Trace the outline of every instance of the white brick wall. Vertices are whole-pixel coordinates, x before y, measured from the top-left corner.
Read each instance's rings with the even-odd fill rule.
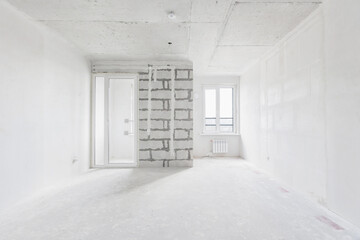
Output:
[[[192,166],[192,153],[193,145],[192,134],[193,124],[192,115],[193,103],[192,94],[193,88],[192,73],[192,69],[176,69],[175,76],[175,103],[174,140],[175,156],[170,155],[169,144],[171,135],[169,126],[171,115],[170,107],[171,95],[170,83],[171,79],[171,72],[168,70],[159,70],[157,74],[157,82],[152,82],[152,94],[151,104],[152,108],[151,117],[151,133],[149,137],[146,131],[147,127],[148,95],[148,73],[140,73],[139,96],[139,152],[140,166],[152,166],[156,167],[165,166]]]
[[[180,139],[188,139],[189,135],[189,130],[181,130],[183,129],[179,130],[175,129],[175,140]]]

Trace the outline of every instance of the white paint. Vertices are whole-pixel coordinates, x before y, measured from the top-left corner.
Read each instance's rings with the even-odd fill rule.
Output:
[[[240,89],[241,131],[244,144],[244,157],[269,172],[275,177],[297,189],[308,194],[331,210],[360,226],[360,216],[359,161],[360,124],[359,117],[360,90],[359,85],[360,43],[360,32],[357,26],[360,20],[356,9],[360,8],[359,1],[348,1],[340,3],[326,0],[322,8],[305,21],[267,55],[242,76]]]
[[[359,185],[360,181],[360,176],[359,172],[360,166],[360,96],[360,27],[359,29],[360,16],[357,10],[360,9],[360,2],[355,0],[347,0],[342,2],[334,1],[327,1],[324,5],[325,33],[325,66],[326,88],[326,103],[327,145],[328,173],[327,177],[328,181],[327,187],[328,205],[331,209],[344,217],[360,226],[360,189]]]
[[[65,239],[69,240],[82,239],[92,240],[105,239],[109,240],[128,239],[149,239],[163,240],[167,239],[206,240],[253,240],[257,239],[276,240],[282,239],[291,240],[307,240],[311,239],[332,240],[359,239],[360,231],[328,211],[305,199],[296,192],[272,180],[252,166],[239,159],[224,159],[210,160],[195,160],[194,168],[138,169],[123,169],[94,171],[85,175],[69,185],[60,187],[12,210],[0,216],[0,231],[3,239],[21,240],[25,239],[32,240]],[[337,226],[345,230],[336,230]]]
[[[194,142],[194,151],[193,153],[195,157],[202,157],[212,155],[212,144],[211,140],[215,138],[219,138],[219,135],[203,135],[203,99],[204,99],[203,95],[202,86],[204,85],[224,83],[225,84],[239,84],[239,78],[232,76],[194,76],[194,97],[196,94],[197,98],[194,98],[194,136],[193,134]],[[222,156],[242,156],[241,137],[235,134],[236,135],[221,135],[221,139],[226,139],[228,143],[228,151],[226,154],[222,154]]]
[[[170,137],[169,148],[170,154],[173,158],[175,156],[174,145],[174,136],[175,114],[175,67],[172,67],[171,70],[171,100],[170,105],[171,115],[169,125],[170,123]]]
[[[326,174],[324,96],[324,80],[322,76],[322,44],[323,40],[321,10],[313,16],[276,47],[264,58],[241,77],[240,94],[240,115],[241,131],[244,143],[244,157],[265,169],[273,175],[295,188],[309,194],[320,203],[324,203],[326,196]]]
[[[78,174],[87,169],[89,164],[90,128],[90,66],[87,60],[77,51],[59,36],[46,28],[33,23],[6,3],[0,1],[0,78],[0,157],[1,161],[0,174],[0,187],[2,191],[0,199],[0,209],[4,208],[46,186]]]
[[[137,78],[117,78],[114,76],[109,79],[109,89],[108,104],[109,112],[108,110],[109,138],[109,163],[111,164],[132,163],[137,162],[135,153],[137,152],[134,138],[137,136],[137,132],[134,126],[136,121],[134,117],[137,111],[134,97],[135,93],[135,87]]]
[[[147,135],[150,136],[151,132],[151,118],[152,108],[151,104],[152,100],[152,67],[149,67],[148,70],[148,100],[147,105],[148,103],[147,120]]]

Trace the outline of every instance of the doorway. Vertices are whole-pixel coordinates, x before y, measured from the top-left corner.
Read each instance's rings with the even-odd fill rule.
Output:
[[[93,133],[92,137],[93,147],[92,167],[135,167],[138,165],[137,156],[137,91],[138,76],[134,74],[94,74],[93,79]]]

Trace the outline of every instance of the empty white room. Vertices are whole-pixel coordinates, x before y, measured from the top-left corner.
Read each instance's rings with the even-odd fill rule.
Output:
[[[356,0],[0,0],[0,240],[256,240],[360,240],[360,1]]]

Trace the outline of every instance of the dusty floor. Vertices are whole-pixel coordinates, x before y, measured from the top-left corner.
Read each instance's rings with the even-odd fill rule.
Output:
[[[7,240],[53,240],[58,239],[75,240],[124,240],[147,239],[156,240],[167,239],[171,240],[180,239],[189,240],[193,239],[220,240],[237,239],[262,240],[280,239],[289,240],[295,239],[310,240],[337,240],[360,239],[359,230],[322,208],[274,181],[242,160],[232,159],[222,159],[212,160],[195,160],[195,167],[186,169],[114,169],[93,171],[82,176],[69,186],[60,187],[32,200],[22,204],[0,216],[0,240]]]

